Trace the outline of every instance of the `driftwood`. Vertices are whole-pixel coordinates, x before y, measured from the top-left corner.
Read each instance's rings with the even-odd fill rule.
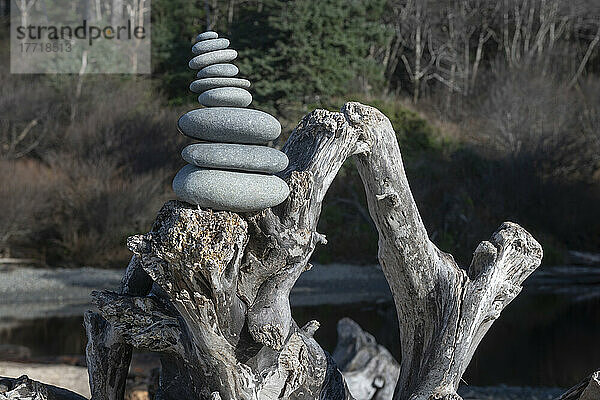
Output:
[[[291,163],[281,174],[291,188],[291,195],[281,206],[253,214],[241,215],[229,212],[213,212],[178,202],[169,202],[162,208],[150,233],[130,238],[128,245],[134,254],[126,275],[131,277],[136,270],[147,274],[155,282],[149,294],[114,293],[104,292],[94,294],[101,316],[90,312],[86,317],[86,326],[91,337],[87,353],[93,399],[120,399],[124,371],[118,358],[122,343],[163,353],[159,398],[273,399],[278,398],[348,398],[341,375],[330,358],[311,337],[319,325],[315,320],[300,329],[292,319],[288,296],[293,285],[303,271],[310,267],[308,261],[316,244],[325,242],[325,237],[316,232],[322,201],[330,184],[345,160],[355,152],[360,131],[350,128],[342,114],[318,110],[304,118],[284,147]]]
[[[399,375],[399,365],[387,349],[376,343],[375,338],[364,330],[355,322],[348,318],[344,318],[337,323],[338,342],[332,356],[342,373],[348,387],[353,396],[357,400],[392,400],[395,386]]]
[[[581,382],[570,389],[556,400],[596,400],[600,399],[600,371],[596,371]]]
[[[288,295],[301,273],[311,266],[307,263],[317,243],[326,243],[325,237],[316,230],[324,195],[346,158],[356,154],[359,171],[365,185],[370,212],[380,234],[379,256],[397,307],[401,333],[402,360],[395,399],[456,399],[457,385],[479,341],[502,310],[520,291],[520,283],[541,263],[542,247],[520,226],[505,222],[489,241],[479,244],[468,272],[458,267],[450,255],[443,253],[430,242],[410,192],[395,134],[389,121],[376,109],[356,103],[347,103],[340,113],[317,110],[304,117],[283,148],[291,163],[280,175],[292,189],[289,197],[282,205],[253,214],[208,211],[179,202],[168,202],[162,207],[150,233],[131,237],[127,245],[134,254],[119,292],[94,293],[101,314],[87,313],[85,320],[89,338],[87,354],[93,400],[121,398],[132,346],[159,352],[163,359],[158,399],[350,399],[350,394],[334,361],[311,337],[319,325],[315,320],[300,328],[292,321]]]
[[[378,112],[367,123],[355,112],[349,117],[350,123],[364,127],[362,137],[368,150],[357,156],[357,167],[365,187],[369,211],[379,233],[379,259],[394,298],[399,322],[402,357],[400,375],[395,394],[395,399],[456,399],[459,382],[477,346],[491,325],[503,309],[520,292],[522,283],[541,263],[542,249],[532,236],[517,224],[504,222],[488,241],[481,242],[476,249],[468,271],[458,267],[452,256],[439,250],[429,239],[411,192],[402,161],[400,150],[390,121]]]
[[[0,377],[0,400],[85,400],[85,398],[75,393],[68,390],[51,385],[45,384],[31,379],[24,375],[18,378],[6,378]]]

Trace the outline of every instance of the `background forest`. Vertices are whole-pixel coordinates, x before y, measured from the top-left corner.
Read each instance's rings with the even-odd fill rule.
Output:
[[[50,266],[122,267],[130,256],[124,245],[127,235],[147,231],[163,201],[174,197],[169,184],[183,162],[178,155],[186,140],[176,132],[177,117],[198,104],[188,87],[194,75],[187,67],[193,37],[208,27],[231,39],[232,47],[239,51],[240,76],[252,80],[253,107],[275,113],[285,129],[279,147],[303,115],[317,107],[338,110],[345,101],[359,101],[377,107],[392,120],[405,158],[407,174],[432,241],[465,264],[480,238],[487,237],[503,220],[513,220],[524,226],[544,245],[546,265],[564,262],[566,250],[599,251],[600,243],[600,4],[594,0],[373,0],[224,1],[152,0],[152,76],[91,75],[10,75],[9,70],[9,0],[2,0],[0,42],[0,256],[35,258]],[[336,178],[325,204],[319,229],[330,242],[314,256],[319,262],[377,263],[377,235],[367,211],[361,182],[350,164]]]

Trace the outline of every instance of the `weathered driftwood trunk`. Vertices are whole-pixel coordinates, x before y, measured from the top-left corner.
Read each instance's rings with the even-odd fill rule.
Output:
[[[356,112],[349,115],[350,124],[363,127],[362,139],[368,150],[357,156],[357,166],[366,190],[369,211],[377,227],[379,235],[379,259],[394,298],[399,322],[402,355],[400,377],[396,387],[395,399],[447,399],[460,398],[455,392],[477,346],[493,322],[508,303],[520,292],[522,282],[541,264],[542,248],[527,231],[513,223],[503,223],[488,241],[481,242],[476,249],[469,270],[461,269],[450,255],[439,250],[429,239],[411,192],[404,169],[398,144],[389,120],[377,112],[367,121]]]
[[[349,127],[343,115],[320,110],[310,114],[301,123],[283,148],[291,161],[283,175],[291,189],[290,197],[281,206],[254,214],[241,215],[229,212],[215,212],[176,202],[169,202],[162,208],[150,233],[130,238],[128,245],[134,254],[120,293],[103,292],[94,294],[101,316],[89,312],[85,321],[90,338],[87,355],[93,396],[97,399],[120,398],[128,361],[130,345],[163,353],[160,398],[215,398],[230,399],[323,398],[340,399],[348,397],[341,375],[330,358],[311,337],[319,324],[314,321],[299,329],[291,317],[289,292],[301,273],[309,267],[308,261],[316,244],[326,239],[316,231],[323,197],[343,162],[355,151],[360,132]],[[145,275],[153,281],[151,289],[142,278],[142,284],[133,284],[128,277]]]
[[[215,212],[176,202],[164,204],[150,233],[129,238],[128,246],[134,254],[119,293],[103,292],[94,294],[101,314],[88,313],[85,320],[89,338],[87,353],[93,399],[121,399],[132,346],[162,353],[162,368],[158,399],[345,399],[351,397],[335,364],[311,336],[318,327],[316,320],[299,329],[291,317],[288,294],[301,273],[311,266],[307,264],[316,244],[327,242],[316,230],[323,197],[345,159],[357,153],[359,171],[364,182],[370,211],[380,234],[380,260],[395,299],[401,330],[402,362],[395,398],[400,399],[458,398],[454,391],[477,345],[498,314],[519,292],[521,282],[539,265],[542,254],[540,245],[517,224],[504,223],[489,242],[480,243],[468,272],[456,266],[451,256],[441,252],[429,241],[409,188],[395,134],[388,120],[378,110],[355,103],[347,103],[340,114],[317,109],[302,120],[283,148],[291,163],[281,175],[292,189],[289,198],[280,206],[254,214]]]

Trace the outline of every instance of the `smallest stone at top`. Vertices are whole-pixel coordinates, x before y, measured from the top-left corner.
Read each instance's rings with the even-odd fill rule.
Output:
[[[210,39],[214,39],[218,38],[218,33],[213,31],[207,31],[197,35],[196,40],[196,42],[198,42]]]

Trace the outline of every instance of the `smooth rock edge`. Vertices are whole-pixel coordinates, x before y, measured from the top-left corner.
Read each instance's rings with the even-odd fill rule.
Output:
[[[252,103],[252,95],[246,90],[242,88],[232,87],[221,87],[208,90],[202,93],[198,98],[199,103],[208,107],[246,107]]]
[[[211,77],[205,78],[198,79],[192,82],[189,87],[190,91],[197,93],[201,93],[211,89],[223,87],[230,87],[249,88],[251,85],[250,81],[245,79],[229,77]]]
[[[230,45],[230,41],[225,38],[218,38],[214,39],[210,39],[198,42],[192,46],[192,53],[195,55],[199,55],[214,51],[227,49]]]
[[[220,143],[197,143],[186,146],[181,153],[183,159],[190,164],[204,168],[234,170],[251,172],[270,173],[276,173],[284,170],[288,165],[289,161],[286,154],[274,148],[263,146]]]
[[[253,144],[263,144],[276,139],[281,134],[281,126],[278,120],[269,114],[262,111],[244,108],[220,107],[216,108],[203,108],[190,111],[180,117],[177,124],[180,132],[186,136],[202,140],[213,142]]]
[[[218,38],[218,33],[213,31],[208,31],[201,33],[196,36],[195,41],[198,42],[211,39],[215,39]]]
[[[218,170],[204,169],[188,164],[179,171],[173,181],[173,190],[179,199],[188,203],[215,210],[225,210],[237,212],[248,212],[261,210],[281,204],[289,196],[289,189],[286,183],[277,176]]]
[[[220,77],[232,77],[236,76],[239,72],[238,67],[233,64],[225,63],[221,64],[213,64],[206,67],[197,72],[197,78]]]
[[[198,55],[193,58],[189,62],[189,68],[194,69],[201,69],[209,65],[221,63],[227,63],[236,59],[238,54],[236,50],[232,49],[225,49],[223,50],[218,50]]]

